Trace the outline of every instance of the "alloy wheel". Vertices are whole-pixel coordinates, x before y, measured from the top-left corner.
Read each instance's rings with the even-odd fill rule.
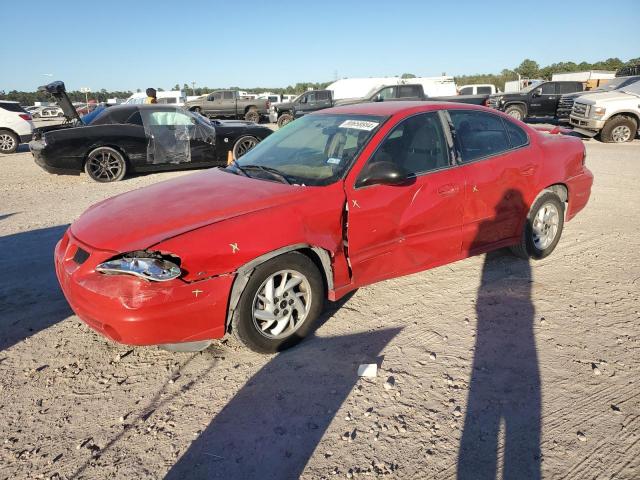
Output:
[[[95,179],[99,181],[104,181],[108,182],[118,178],[122,171],[123,167],[121,159],[109,150],[103,150],[99,149],[91,153],[91,154],[87,160],[87,168],[90,175]]]
[[[257,331],[267,338],[272,339],[281,339],[289,336],[299,329],[307,318],[312,299],[311,294],[311,289],[308,279],[302,274],[294,270],[282,270],[272,274],[262,283],[255,296],[253,303],[253,322]]]
[[[553,203],[545,203],[538,211],[533,221],[532,226],[533,243],[538,250],[544,250],[552,244],[557,234],[560,220],[558,209]]]
[[[257,145],[258,141],[255,137],[246,137],[236,144],[234,150],[234,155],[236,159],[242,156],[250,150]]]
[[[632,132],[630,128],[626,125],[619,125],[613,129],[611,133],[611,137],[615,143],[623,143],[629,141]]]
[[[12,152],[16,147],[16,143],[15,138],[11,135],[5,133],[0,135],[0,151],[7,152]]]

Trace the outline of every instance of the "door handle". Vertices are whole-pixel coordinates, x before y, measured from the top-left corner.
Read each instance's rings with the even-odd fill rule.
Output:
[[[458,185],[454,184],[444,184],[446,185],[439,186],[437,191],[439,195],[444,196],[449,196],[454,195],[458,193],[459,189]]]
[[[522,175],[528,176],[533,175],[537,169],[537,166],[534,164],[529,164],[519,170]]]

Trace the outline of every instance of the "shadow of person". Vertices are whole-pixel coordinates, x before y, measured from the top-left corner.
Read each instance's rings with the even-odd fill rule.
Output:
[[[382,350],[402,330],[397,328],[337,337],[311,338],[294,348],[278,354],[247,382],[219,413],[166,475],[165,479],[173,480],[196,479],[298,479],[339,408],[347,397],[357,381],[357,368],[360,363],[374,363]]]
[[[53,258],[55,246],[65,232],[67,225],[51,227],[18,233],[0,237],[0,271],[2,275],[0,279],[0,350],[3,350],[24,339],[74,314],[63,296],[56,277]]]
[[[458,458],[457,478],[461,480],[474,479],[495,479],[498,473],[499,452],[503,453],[503,479],[522,479],[533,480],[540,479],[541,385],[533,326],[535,310],[531,298],[532,277],[529,261],[516,258],[503,252],[493,252],[485,256],[476,304],[477,328],[474,358],[466,413]],[[496,229],[503,229],[505,225],[498,212],[510,207],[526,211],[521,194],[515,191],[508,191],[496,209],[496,219],[480,224],[476,238],[486,241]],[[472,249],[484,247],[485,245],[472,245]],[[503,448],[498,444],[503,437]]]

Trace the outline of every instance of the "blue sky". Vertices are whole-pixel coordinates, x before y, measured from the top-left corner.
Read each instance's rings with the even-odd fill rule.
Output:
[[[397,75],[407,71],[421,76],[493,73],[516,66],[527,56],[542,65],[562,61],[594,61],[616,56],[624,60],[640,56],[640,0],[594,1],[477,1],[332,1],[313,2],[273,1],[120,1],[10,1],[3,2],[0,35],[0,90],[32,90],[52,79],[64,80],[70,90],[82,87],[133,90],[153,86],[168,89],[176,84],[195,81],[197,86],[267,86],[282,87],[302,81],[327,81],[344,77]]]

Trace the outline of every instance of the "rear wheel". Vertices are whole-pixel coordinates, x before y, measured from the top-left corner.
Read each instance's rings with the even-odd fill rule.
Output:
[[[524,120],[525,116],[525,112],[523,107],[518,105],[510,105],[505,109],[505,113],[510,116],[516,119],[521,121]]]
[[[105,183],[119,181],[126,175],[126,162],[123,155],[115,149],[108,147],[99,147],[90,152],[85,163],[85,171],[90,178],[96,182]]]
[[[241,136],[235,143],[233,149],[233,155],[235,159],[238,159],[258,144],[259,140],[253,136]]]
[[[245,120],[251,122],[258,123],[260,119],[260,116],[257,110],[254,109],[248,110],[245,115]]]
[[[627,116],[620,115],[612,118],[607,121],[601,132],[601,141],[608,143],[623,143],[632,141],[635,137],[638,127],[635,119]]]
[[[278,118],[277,123],[278,127],[281,128],[292,121],[293,120],[293,116],[292,115],[288,113],[284,113]]]
[[[321,313],[325,294],[323,281],[320,272],[311,259],[301,253],[291,252],[274,258],[257,267],[251,276],[240,298],[232,319],[232,332],[246,346],[259,353],[272,353],[286,349],[298,343],[311,332],[314,323]]]
[[[511,247],[512,252],[517,256],[524,258],[542,259],[552,253],[560,239],[564,223],[564,204],[561,200],[555,193],[547,191],[538,198],[532,206],[527,217],[519,244]]]
[[[0,153],[7,154],[14,153],[17,149],[19,144],[19,140],[18,136],[14,133],[8,130],[0,130]]]

